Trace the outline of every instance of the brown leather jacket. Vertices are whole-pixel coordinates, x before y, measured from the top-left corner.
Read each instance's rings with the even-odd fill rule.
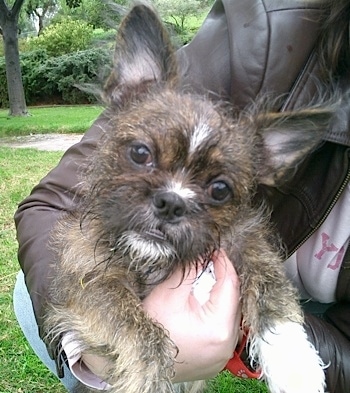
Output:
[[[178,51],[182,74],[182,84],[198,91],[210,91],[213,98],[227,97],[238,108],[243,108],[257,96],[268,93],[285,97],[279,110],[285,110],[308,104],[317,91],[316,80],[322,78],[322,62],[317,48],[322,34],[324,15],[330,11],[325,7],[326,0],[218,0],[198,33],[191,43]],[[290,254],[322,223],[350,178],[349,163],[349,132],[347,112],[340,113],[322,146],[305,162],[289,185],[279,189],[261,189],[261,193],[273,207],[273,218]],[[100,124],[105,121],[103,114],[85,135],[82,141],[67,151],[58,166],[49,173],[20,205],[15,215],[19,245],[19,259],[33,303],[40,328],[42,307],[50,274],[51,253],[47,246],[49,233],[59,215],[71,206],[78,180],[78,169],[83,159],[93,151],[101,134]],[[328,391],[340,393],[349,391],[350,379],[350,292],[348,264],[345,260],[338,284],[337,294],[339,302],[326,314],[327,321],[312,317],[307,317],[307,328],[325,363],[330,362],[327,374]]]

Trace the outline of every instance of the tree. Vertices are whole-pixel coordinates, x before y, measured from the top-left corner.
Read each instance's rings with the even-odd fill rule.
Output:
[[[36,20],[38,24],[38,34],[40,34],[44,27],[44,23],[48,16],[52,15],[57,9],[57,0],[27,0],[24,9],[26,14],[34,20]]]
[[[20,13],[24,0],[7,0],[12,3],[8,6],[4,0],[0,0],[0,32],[3,39],[5,59],[6,71],[7,87],[10,107],[9,114],[13,116],[24,116],[28,114],[27,109],[23,85],[22,78],[18,45],[18,25]],[[74,0],[79,3],[81,0]],[[42,0],[43,4],[46,0]],[[35,5],[35,1],[33,1],[33,5]],[[65,0],[69,2],[70,0]]]
[[[69,16],[75,19],[79,19],[83,20],[94,27],[94,29],[99,28],[107,30],[115,27],[120,19],[120,15],[112,10],[115,4],[121,5],[125,5],[128,0],[113,0],[109,1],[93,0],[60,0],[60,4],[58,12],[56,16],[58,20],[63,17]]]
[[[25,0],[15,0],[15,1],[12,7],[7,6],[4,0],[0,0],[0,26],[2,33],[4,47],[7,84],[10,108],[9,114],[13,116],[23,116],[28,114],[26,104],[21,71],[18,44],[18,21],[21,8]]]
[[[214,2],[210,0],[189,0],[185,1],[181,0],[155,0],[155,4],[161,15],[164,19],[168,19],[172,20],[175,27],[176,32],[180,34],[184,33],[185,27],[185,20],[188,16],[192,15],[196,15],[211,5]]]

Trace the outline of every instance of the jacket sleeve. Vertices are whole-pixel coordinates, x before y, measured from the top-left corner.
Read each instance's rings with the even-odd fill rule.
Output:
[[[349,391],[350,381],[350,339],[349,335],[350,317],[350,303],[346,304],[337,304],[333,306],[326,312],[325,319],[320,318],[310,315],[306,315],[305,320],[306,330],[311,341],[314,344],[326,366],[325,372],[326,374],[327,392],[332,393],[344,393]],[[344,327],[343,331],[340,326]]]
[[[54,259],[49,246],[49,240],[50,232],[61,213],[67,211],[71,206],[74,198],[79,198],[75,189],[79,181],[79,167],[84,162],[84,158],[90,154],[95,148],[103,129],[107,127],[107,118],[102,114],[91,128],[84,136],[80,142],[69,149],[63,156],[58,166],[45,176],[26,199],[20,203],[14,217],[17,231],[17,237],[19,245],[18,258],[22,269],[25,275],[26,284],[32,300],[35,314],[39,327],[41,323],[43,303],[46,297],[48,282],[50,275],[50,266]]]

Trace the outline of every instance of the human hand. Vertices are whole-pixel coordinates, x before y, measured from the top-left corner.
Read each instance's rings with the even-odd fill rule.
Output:
[[[224,252],[220,251],[214,255],[213,259],[216,281],[210,293],[209,300],[202,305],[197,301],[192,292],[192,286],[197,274],[195,268],[191,269],[186,276],[185,280],[179,285],[182,275],[180,270],[176,272],[167,280],[153,289],[143,302],[144,307],[150,316],[160,323],[169,331],[170,337],[178,347],[179,352],[176,358],[174,383],[195,380],[206,379],[214,376],[223,369],[227,362],[232,357],[238,341],[241,316],[239,280],[234,268]]]

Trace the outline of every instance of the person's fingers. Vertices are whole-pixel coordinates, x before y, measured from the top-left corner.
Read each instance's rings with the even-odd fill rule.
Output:
[[[154,287],[148,296],[143,301],[143,306],[150,316],[156,319],[161,318],[163,323],[174,314],[187,312],[188,300],[192,291],[192,286],[196,276],[195,272],[193,270],[186,272],[184,279],[182,269],[177,269],[168,279]],[[167,307],[164,307],[165,303]]]
[[[237,332],[239,331],[241,319],[240,288],[240,284],[238,276],[231,262],[222,250],[213,257],[214,269],[217,280],[211,291],[209,299],[202,307],[199,313],[202,319],[207,321],[207,325],[211,320],[213,324],[212,328],[216,329],[215,336],[217,340],[226,343],[226,347],[227,357],[232,354],[237,344],[238,338]]]
[[[183,281],[182,270],[178,270],[164,282],[156,286],[144,300],[143,304],[147,312],[167,329],[171,338],[179,349],[176,359],[176,382],[210,377],[215,375],[224,368],[225,364],[232,355],[237,344],[239,328],[241,317],[240,307],[239,280],[231,262],[224,252],[218,252],[213,257],[214,270],[217,280],[213,287],[208,300],[203,304],[197,300],[193,292],[196,279],[200,271],[194,267],[188,270]]]
[[[210,308],[214,307],[215,314],[218,309],[225,309],[229,305],[232,309],[232,313],[236,314],[239,312],[240,284],[239,278],[232,263],[228,258],[225,252],[221,250],[213,256],[214,269],[216,278],[216,282],[211,291],[209,300],[206,305]]]
[[[199,272],[197,268],[193,267],[186,271],[184,278],[182,269],[176,270],[167,280],[155,287],[144,301],[144,308],[151,309],[159,302],[171,304],[174,311],[189,307],[194,312],[199,312],[199,316],[206,318],[214,315],[220,318],[233,319],[240,311],[239,305],[240,289],[239,279],[233,266],[224,251],[218,251],[213,256],[213,260],[216,282],[210,292],[209,299],[205,304],[201,305],[193,294],[193,286]],[[229,313],[227,310],[228,306],[230,309]]]
[[[232,280],[237,282],[238,284],[239,282],[238,277],[232,261],[230,261],[224,250],[220,250],[215,252],[212,259],[214,264],[215,272],[215,277],[216,275],[217,282],[221,280],[226,279],[228,275]]]

